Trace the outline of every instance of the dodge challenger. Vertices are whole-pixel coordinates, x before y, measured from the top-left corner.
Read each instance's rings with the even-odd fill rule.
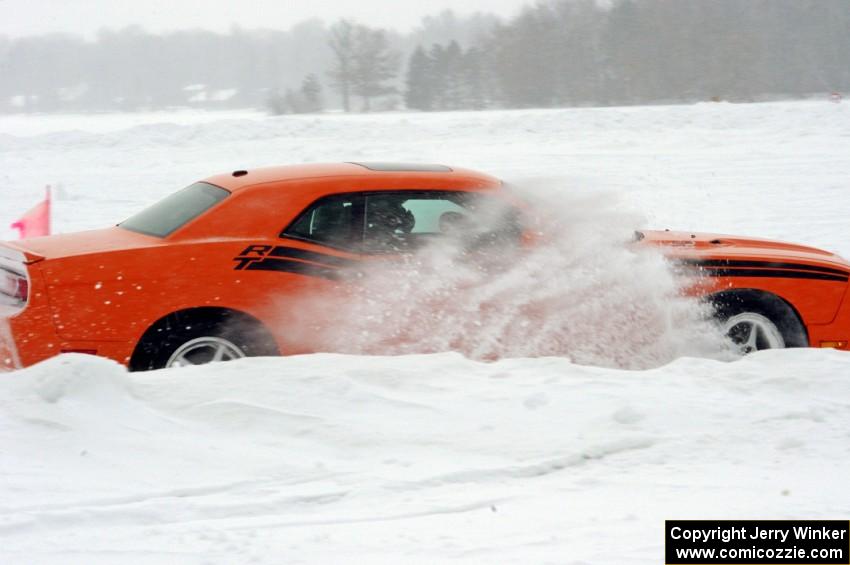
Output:
[[[273,167],[222,174],[197,182],[108,229],[0,243],[0,371],[22,368],[67,351],[107,356],[136,370],[183,366],[255,356],[303,353],[316,349],[302,335],[296,340],[290,309],[278,307],[280,300],[340,291],[363,264],[373,258],[403,255],[451,233],[476,234],[469,241],[517,247],[535,245],[536,235],[521,222],[527,208],[500,180],[478,172],[445,166],[389,163],[345,163]],[[850,298],[847,293],[850,263],[832,253],[801,245],[733,236],[649,231],[637,234],[635,245],[656,245],[675,263],[699,275],[698,294],[710,303],[727,336],[744,353],[768,348],[815,347],[850,349]],[[476,232],[477,216],[495,208],[504,220]]]

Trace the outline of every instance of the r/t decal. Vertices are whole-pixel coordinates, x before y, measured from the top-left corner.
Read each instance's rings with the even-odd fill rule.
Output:
[[[327,279],[332,280],[337,280],[345,276],[352,268],[356,268],[358,261],[352,258],[285,246],[257,245],[249,245],[233,260],[237,262],[234,270],[268,271],[280,272]]]
[[[234,270],[244,270],[249,263],[263,259],[273,248],[273,246],[267,245],[250,245],[237,256],[233,259],[238,262]]]

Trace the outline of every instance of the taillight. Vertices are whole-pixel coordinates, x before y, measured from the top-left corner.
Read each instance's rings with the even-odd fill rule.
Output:
[[[28,298],[29,290],[29,281],[23,277],[19,277],[18,280],[17,291],[15,297],[22,302],[26,302]]]
[[[0,272],[0,293],[10,297],[21,303],[26,303],[28,298],[29,290],[29,281],[24,275],[3,269]]]

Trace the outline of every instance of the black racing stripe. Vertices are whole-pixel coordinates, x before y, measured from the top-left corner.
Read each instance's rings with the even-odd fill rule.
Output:
[[[828,281],[848,282],[848,276],[842,276],[825,273],[821,273],[802,271],[781,270],[767,269],[746,269],[724,268],[710,268],[700,272],[702,274],[714,277],[748,277],[781,278],[808,279]]]
[[[267,255],[270,257],[285,257],[320,263],[327,265],[339,267],[347,267],[356,264],[356,260],[297,248],[283,247],[276,247]]]
[[[330,280],[337,280],[341,278],[338,270],[317,265],[294,260],[266,258],[262,260],[249,263],[245,270],[259,270],[268,271],[285,272],[315,277],[324,278]]]
[[[779,269],[791,269],[801,271],[807,271],[827,273],[838,275],[846,276],[850,275],[849,271],[826,267],[796,263],[748,260],[714,259],[681,259],[679,263],[691,266],[714,267],[744,267]]]

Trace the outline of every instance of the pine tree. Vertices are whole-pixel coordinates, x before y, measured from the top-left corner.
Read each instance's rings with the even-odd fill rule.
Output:
[[[288,113],[288,110],[285,97],[281,95],[279,91],[275,89],[270,92],[266,101],[266,105],[269,111],[272,115],[280,115]]]
[[[477,110],[485,108],[487,104],[487,85],[484,53],[479,49],[474,47],[467,50],[463,57],[463,67],[462,74],[464,85],[464,101],[465,107]]]
[[[285,110],[285,113],[292,113],[294,114],[303,113],[302,106],[302,101],[299,93],[289,88],[287,88],[283,97]]]
[[[322,99],[321,85],[318,78],[315,74],[311,73],[304,78],[301,85],[300,92],[305,112],[317,112],[321,111],[323,106]]]
[[[458,43],[454,40],[449,43],[444,52],[445,59],[444,68],[445,75],[443,83],[444,85],[444,101],[445,109],[450,110],[456,110],[462,108],[465,104],[463,88],[463,53]]]
[[[423,48],[420,44],[409,57],[406,82],[405,101],[407,108],[427,111],[432,109],[433,105],[433,86],[431,82],[431,61]]]
[[[433,44],[428,53],[430,71],[429,76],[430,87],[432,92],[432,109],[437,110],[442,110],[446,109],[446,80],[448,73],[446,50],[441,44]]]

